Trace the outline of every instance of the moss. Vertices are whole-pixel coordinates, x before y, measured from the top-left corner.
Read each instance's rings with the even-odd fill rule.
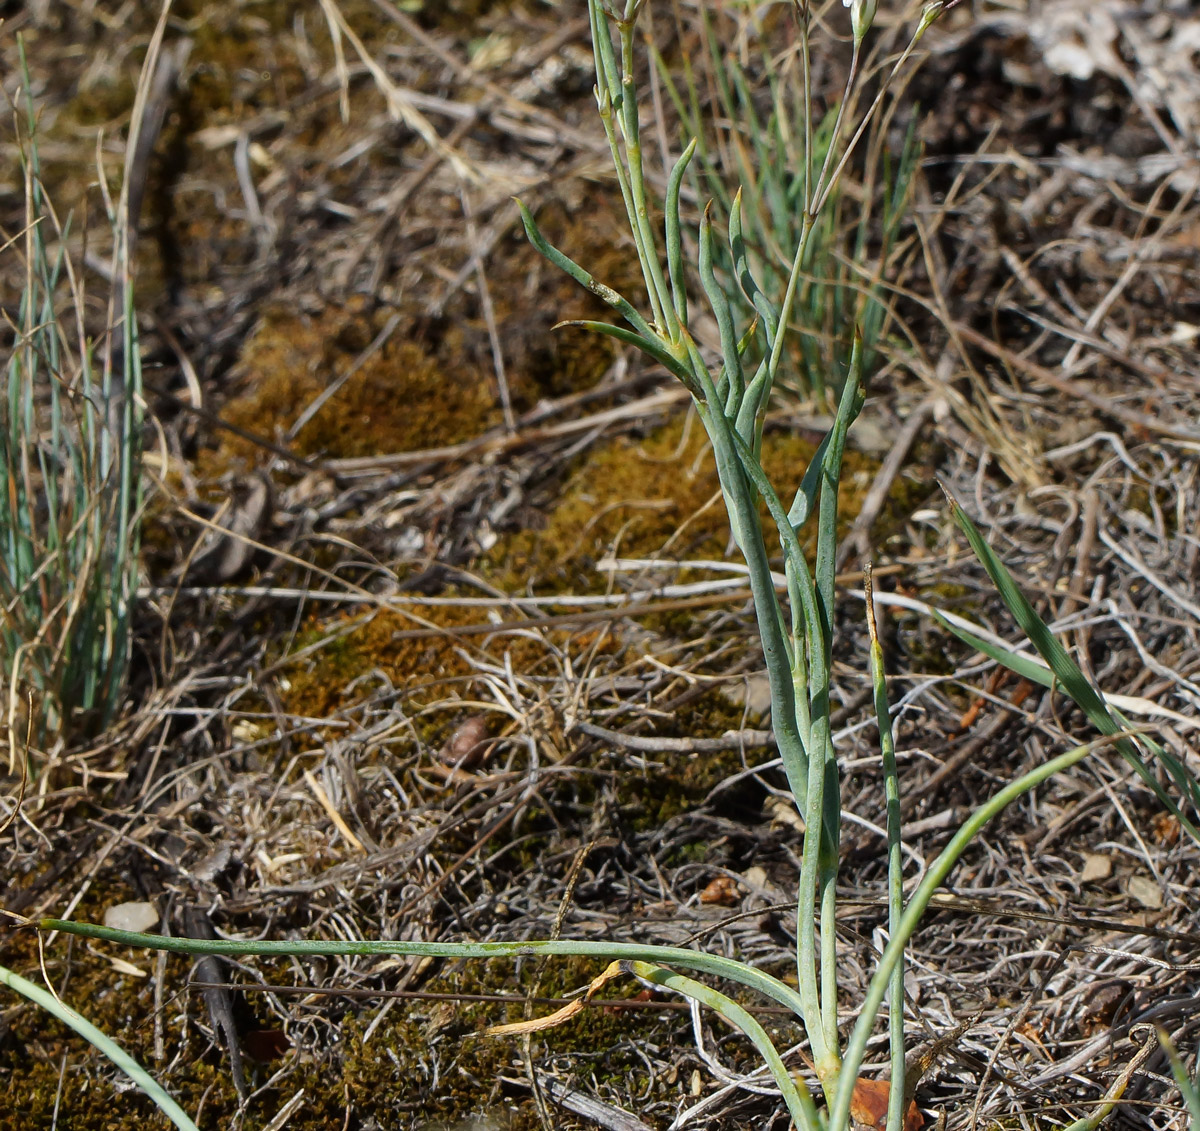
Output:
[[[344,458],[448,446],[474,438],[501,422],[487,327],[477,307],[433,322],[417,310],[405,312],[385,344],[359,364],[360,357],[396,312],[357,298],[307,314],[281,308],[268,311],[243,349],[237,366],[241,387],[221,412],[227,422],[274,441],[284,441],[300,415],[342,375],[353,372],[288,445],[303,455]],[[488,281],[506,364],[509,393],[515,411],[523,413],[545,398],[590,389],[600,381],[613,361],[612,341],[578,328],[552,329],[557,319],[601,319],[610,314],[605,305],[543,259],[520,232],[513,231],[488,263]],[[559,205],[546,206],[539,218],[550,238],[559,241],[620,287],[635,295],[641,278],[621,243],[607,195],[589,188],[584,224]],[[225,432],[201,469],[215,475],[233,463],[255,464],[265,457],[253,442]],[[194,221],[201,228],[182,236],[193,247],[213,235],[202,216]]]
[[[189,117],[203,116],[207,125],[235,120],[304,93],[309,82],[293,48],[292,28],[298,9],[287,0],[255,0],[240,4],[215,3],[211,0],[181,0],[173,14],[184,22],[193,40],[189,61],[190,80],[185,95]],[[355,32],[370,43],[384,21],[371,4],[354,1],[340,5]],[[325,62],[333,60],[333,47],[320,14],[316,10],[306,17],[311,32],[307,49]]]
[[[344,458],[448,445],[475,437],[500,418],[487,378],[475,368],[462,365],[447,370],[427,348],[396,333],[380,349],[366,359],[302,427],[288,446],[303,455]],[[330,306],[312,317],[279,310],[266,314],[242,354],[240,365],[244,389],[223,407],[222,417],[231,424],[286,444],[288,432],[301,415],[350,368],[380,330],[385,319],[382,311],[369,312],[361,301],[344,307]],[[214,472],[233,462],[254,463],[264,456],[255,443],[224,431],[209,467]]]
[[[492,563],[531,583],[555,589],[593,589],[604,582],[594,571],[594,562],[613,550],[625,557],[650,557],[663,553],[669,558],[725,559],[730,546],[729,528],[710,445],[699,423],[678,418],[642,437],[619,437],[593,449],[581,461],[552,506],[541,529],[522,532],[500,545]],[[812,440],[792,432],[770,431],[764,439],[761,462],[783,499],[790,501],[817,447]],[[841,488],[841,521],[844,529],[855,517],[878,464],[853,451],[847,453]],[[763,505],[760,509],[769,545],[775,544],[774,529]]]
[[[403,1003],[365,1040],[379,1003],[325,999],[320,1008],[325,1038],[314,1045],[310,1035],[266,1064],[246,1063],[253,1085],[262,1086],[273,1073],[285,1070],[277,1086],[257,1095],[240,1126],[260,1131],[300,1087],[306,1100],[287,1125],[295,1131],[344,1126],[349,1113],[353,1126],[423,1126],[430,1120],[456,1121],[483,1110],[502,1113],[510,1131],[534,1131],[539,1122],[525,1091],[500,1088],[500,1075],[520,1077],[521,1042],[484,1036],[486,1026],[525,1017],[523,1005],[438,1001]],[[180,956],[168,956],[165,982],[171,1003],[163,1015],[166,1054],[161,1064],[154,1059],[153,980],[116,971],[106,956],[111,955],[149,972],[154,954],[62,937],[47,952],[48,970],[64,997],[154,1074],[178,1102],[205,1127],[230,1126],[239,1107],[225,1055],[209,1048],[192,1023],[205,1014],[198,994],[174,997],[191,975],[192,961]],[[0,1073],[0,1127],[50,1127],[57,1106],[73,1128],[115,1131],[135,1125],[165,1131],[171,1126],[142,1092],[125,1089],[120,1076],[101,1055],[45,1011],[23,1002],[5,1014],[11,1026]],[[646,1085],[644,1064],[633,1050],[638,1039],[668,1039],[666,1028],[682,1024],[677,1018],[605,1010],[599,1002],[571,1023],[533,1037],[533,1056],[576,1053],[586,1058],[588,1079],[636,1094]],[[585,986],[606,964],[581,957],[540,961],[436,962],[419,986],[432,994],[486,994],[560,996]],[[25,932],[6,939],[0,961],[39,982],[36,936]],[[105,906],[134,894],[104,872],[77,912],[84,919],[99,919]],[[294,984],[297,967],[287,960],[250,959],[269,984]],[[246,1028],[278,1025],[255,1006],[256,994],[237,1004]],[[630,982],[616,985],[603,996],[627,997],[632,991]],[[535,1005],[533,1015],[549,1013],[551,1007]]]
[[[283,669],[289,684],[284,698],[287,710],[307,718],[329,718],[362,694],[350,686],[359,678],[375,671],[389,679],[394,687],[405,690],[409,701],[419,703],[428,696],[443,697],[446,683],[468,679],[472,669],[462,654],[463,639],[449,635],[411,637],[405,634],[428,626],[449,627],[477,622],[479,611],[472,607],[437,606],[420,610],[420,618],[385,609],[364,618],[349,615],[328,619],[313,618],[295,642],[295,651],[303,657]],[[328,641],[307,657],[302,653],[323,641]]]
[[[671,819],[696,808],[713,788],[743,768],[741,754],[735,750],[701,754],[691,751],[673,751],[655,755],[640,771],[625,770],[617,778],[617,799],[621,818],[636,832],[651,832],[661,828]],[[715,737],[742,725],[742,708],[730,701],[720,690],[714,689],[697,700],[678,709],[670,725],[655,732],[658,737]],[[744,794],[727,794],[724,802],[727,808],[736,808],[739,803],[757,807],[759,800],[754,795],[755,786],[751,784]],[[690,858],[696,855],[697,849],[687,847],[683,853]]]

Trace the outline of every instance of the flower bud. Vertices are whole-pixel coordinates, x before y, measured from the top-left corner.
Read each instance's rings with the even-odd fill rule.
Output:
[[[851,9],[851,21],[853,36],[856,41],[861,41],[864,37],[872,24],[877,10],[877,0],[843,0],[843,6]]]

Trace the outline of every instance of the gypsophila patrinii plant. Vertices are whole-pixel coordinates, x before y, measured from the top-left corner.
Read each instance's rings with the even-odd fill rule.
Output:
[[[37,745],[52,743],[78,727],[100,727],[110,720],[122,695],[130,653],[130,618],[136,584],[139,532],[141,429],[141,374],[131,286],[119,286],[120,308],[112,311],[103,341],[94,343],[85,332],[83,283],[68,254],[70,220],[60,222],[45,191],[41,173],[35,115],[26,72],[18,120],[26,209],[25,229],[7,244],[9,254],[22,256],[24,286],[6,369],[7,387],[0,429],[0,645],[11,725],[14,704],[28,696],[33,702],[32,734]],[[129,282],[128,233],[120,203],[109,202],[114,244],[114,278]]]
[[[735,296],[716,278],[716,236],[709,212],[699,225],[695,269],[721,340],[715,356],[702,351],[689,330],[693,277],[685,257],[679,194],[699,145],[693,138],[668,174],[662,226],[657,225],[646,178],[635,67],[635,30],[644,0],[589,0],[598,105],[648,296],[644,312],[545,240],[528,210],[521,209],[528,236],[543,254],[611,306],[625,324],[583,323],[594,330],[638,347],[683,383],[710,438],[734,540],[745,559],[771,690],[773,731],[784,771],[804,828],[798,893],[794,983],[734,959],[697,949],[605,941],[446,942],[205,940],[137,934],[55,919],[38,920],[38,929],[190,954],[357,955],[396,954],[460,959],[566,955],[608,958],[611,964],[582,997],[548,1018],[492,1029],[495,1035],[541,1030],[571,1018],[607,981],[627,975],[710,1008],[753,1043],[799,1131],[847,1131],[859,1070],[880,1013],[887,1004],[891,1073],[887,1131],[901,1131],[914,1083],[906,1068],[902,997],[903,955],[934,894],[987,823],[1012,802],[1102,745],[1112,744],[1140,765],[1140,753],[1125,722],[1079,674],[961,511],[953,512],[1044,663],[966,634],[967,640],[1035,679],[1061,686],[1082,706],[1105,737],[1045,761],[995,794],[970,815],[906,897],[902,883],[898,780],[880,643],[875,629],[868,571],[869,663],[881,744],[888,813],[888,937],[848,1033],[840,1024],[836,918],[840,839],[839,769],[830,720],[838,485],[847,431],[864,404],[862,332],[848,328],[853,345],[834,421],[790,503],[781,500],[759,461],[763,423],[814,232],[853,151],[920,38],[944,9],[942,0],[926,3],[911,38],[859,120],[839,115],[820,163],[809,150],[800,222],[782,294],[765,293],[748,257],[740,200],[731,200],[726,253],[739,282]],[[793,1016],[811,1052],[812,1077],[787,1062],[752,1011],[695,975],[731,983],[781,1005]],[[850,26],[856,58],[876,10],[872,0],[848,0]],[[1103,1103],[1067,1131],[1091,1131],[1120,1095],[1116,1083]],[[785,599],[780,598],[771,569],[775,555],[785,561]],[[809,10],[797,3],[803,51],[808,52]],[[815,527],[815,552],[806,557],[797,533]],[[749,361],[749,347],[759,327],[765,339],[762,357]],[[764,504],[775,526],[769,540],[759,515]],[[1183,778],[1174,781],[1191,805],[1196,798]]]

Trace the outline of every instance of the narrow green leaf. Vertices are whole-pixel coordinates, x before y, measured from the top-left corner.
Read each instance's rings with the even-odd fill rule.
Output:
[[[662,365],[685,385],[694,396],[701,396],[694,374],[674,356],[663,343],[661,338],[651,332],[649,337],[633,330],[610,323],[593,320],[566,320],[555,325],[555,329],[566,327],[578,327],[619,340],[623,343],[637,347]]]
[[[738,341],[727,296],[715,277],[713,266],[713,241],[710,203],[703,214],[699,235],[699,266],[702,285],[718,325],[725,375],[729,383],[723,410],[726,417],[736,419],[745,390],[745,381]]]
[[[687,280],[683,266],[681,225],[680,220],[680,196],[683,178],[696,151],[697,142],[694,137],[686,147],[672,169],[668,182],[664,212],[669,281],[676,315],[681,327],[686,328],[688,321],[687,292]]]
[[[650,326],[627,300],[615,290],[600,282],[588,271],[553,246],[542,234],[528,208],[518,198],[517,203],[527,236],[536,249],[549,261],[569,275],[619,313],[647,340],[656,336]]]
[[[796,990],[766,972],[722,956],[684,948],[625,942],[558,940],[510,942],[428,942],[393,940],[321,940],[201,939],[124,931],[90,923],[53,919],[39,919],[35,925],[41,932],[59,932],[111,942],[117,945],[186,954],[302,956],[363,956],[396,955],[461,959],[545,956],[580,956],[607,959],[632,959],[666,964],[725,979],[746,986],[800,1016],[801,1003]]]
[[[0,982],[54,1016],[89,1042],[132,1080],[181,1131],[199,1131],[191,1119],[168,1093],[119,1045],[80,1014],[48,991],[0,965]]]
[[[810,1092],[801,1078],[792,1076],[767,1032],[752,1014],[730,998],[697,981],[664,967],[644,962],[634,961],[622,965],[643,982],[674,992],[711,1008],[729,1024],[749,1038],[767,1066],[783,1097],[796,1126],[806,1131],[819,1131],[822,1125]]]
[[[1195,1077],[1190,1075],[1169,1035],[1164,1030],[1158,1029],[1159,1043],[1167,1052],[1175,1080],[1188,1111],[1192,1131],[1200,1131],[1200,1069]]]
[[[1016,584],[1009,571],[947,489],[943,486],[953,517],[1021,629],[1049,667],[1055,681],[1084,713],[1095,728],[1106,735],[1119,735],[1125,728],[1121,720],[1110,712],[1101,695],[1087,679]],[[1122,738],[1116,745],[1123,758],[1196,840],[1200,843],[1200,831],[1158,781],[1131,741]],[[1200,784],[1179,760],[1169,755],[1157,744],[1146,743],[1159,757],[1178,790],[1195,808],[1200,797]],[[1001,649],[980,647],[982,651],[1008,666]]]

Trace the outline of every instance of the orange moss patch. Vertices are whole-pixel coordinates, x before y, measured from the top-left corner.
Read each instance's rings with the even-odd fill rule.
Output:
[[[239,363],[242,389],[222,410],[224,420],[311,457],[342,458],[443,447],[470,439],[500,423],[501,415],[486,326],[477,309],[451,315],[435,327],[409,312],[384,346],[361,364],[292,439],[289,432],[307,408],[356,363],[394,311],[356,299],[309,314],[278,308],[267,313],[243,350]],[[591,388],[603,377],[614,357],[613,341],[579,328],[553,329],[558,319],[610,319],[610,309],[543,258],[515,228],[492,256],[487,269],[514,411],[525,412],[541,399]],[[632,249],[625,248],[608,200],[599,190],[587,189],[584,224],[557,203],[542,210],[546,234],[637,302],[641,281]],[[262,451],[252,442],[225,432],[203,472],[220,473],[232,462],[251,465],[263,461]]]
[[[246,390],[224,406],[223,419],[266,438],[285,443],[300,454],[335,458],[414,450],[456,443],[474,437],[500,419],[488,376],[464,364],[449,371],[435,356],[397,330],[389,341],[359,367],[299,430],[292,441],[287,435],[300,416],[349,368],[381,328],[387,312],[368,313],[352,305],[345,308],[331,307],[312,317],[275,310],[264,319],[244,351],[240,367],[244,375]],[[226,432],[221,438],[215,461],[219,469],[235,459],[251,463],[262,459],[261,450],[251,442]]]
[[[693,420],[685,437],[683,417],[658,428],[643,439],[620,437],[594,449],[580,464],[550,511],[543,529],[523,532],[502,544],[494,561],[512,575],[553,587],[594,589],[598,579],[592,567],[595,560],[612,551],[624,557],[725,558],[730,542],[728,522],[709,441],[698,421]],[[816,443],[794,433],[768,432],[763,443],[762,462],[784,501],[789,503],[816,449]],[[842,481],[842,521],[854,518],[877,464],[857,452],[847,451]],[[762,509],[769,545],[774,543],[774,527]]]

